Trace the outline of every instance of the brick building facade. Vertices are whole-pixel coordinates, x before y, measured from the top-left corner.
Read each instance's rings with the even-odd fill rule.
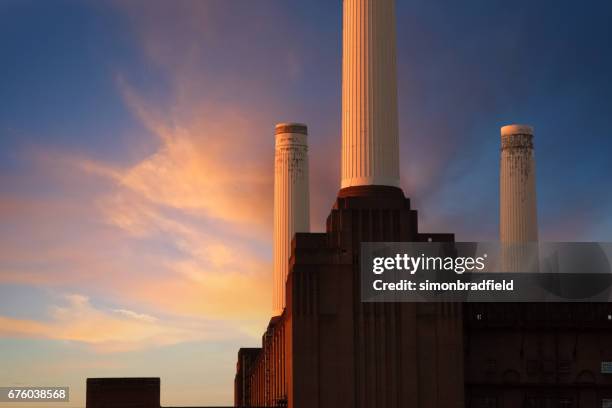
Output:
[[[242,349],[239,354],[252,353],[248,364],[239,363],[236,378],[236,404],[318,408],[359,407],[444,407],[489,408],[516,407],[543,408],[607,408],[612,401],[612,370],[607,374],[606,362],[612,361],[612,305],[607,303],[537,304],[362,303],[360,298],[359,271],[360,242],[398,242],[453,241],[453,234],[425,234],[418,231],[417,215],[399,188],[364,185],[341,190],[329,217],[325,233],[295,234],[287,287],[287,306],[282,315],[272,319],[260,349]]]

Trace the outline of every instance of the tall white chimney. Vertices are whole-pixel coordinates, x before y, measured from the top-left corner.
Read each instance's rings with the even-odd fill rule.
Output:
[[[533,128],[525,125],[509,125],[501,128],[500,192],[500,240],[502,244],[502,269],[509,272],[522,272],[533,269],[533,262],[537,260],[537,254],[535,244],[538,240],[536,193],[535,163],[533,143]],[[534,245],[524,245],[532,242]]]
[[[273,309],[274,315],[280,315],[285,307],[285,284],[288,273],[288,264],[291,252],[291,242],[296,232],[309,232],[309,176],[307,134],[307,126],[299,123],[281,123],[276,125],[275,132],[275,159],[274,204],[273,261]]]
[[[342,127],[342,145],[341,188],[365,185],[399,186],[399,151],[397,97],[395,0],[343,0],[343,7]]]

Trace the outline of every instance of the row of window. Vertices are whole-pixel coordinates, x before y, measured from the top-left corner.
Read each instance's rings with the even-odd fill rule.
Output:
[[[561,360],[557,361],[551,360],[535,360],[531,359],[526,361],[526,371],[528,375],[534,375],[542,373],[548,374],[559,373],[571,373],[571,360]],[[497,360],[493,359],[486,359],[485,372],[491,374],[497,372]]]
[[[524,399],[522,408],[569,408],[578,407],[577,402],[575,402],[574,398],[567,396],[529,396]],[[465,404],[470,408],[501,408],[501,402],[497,397],[491,396],[479,396],[477,397],[472,397],[468,404]],[[612,399],[605,398],[601,400],[600,408],[612,408]]]

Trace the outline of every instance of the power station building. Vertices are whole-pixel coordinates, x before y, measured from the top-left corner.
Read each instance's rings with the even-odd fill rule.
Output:
[[[288,406],[292,408],[432,408],[436,407],[497,408],[517,407],[536,408],[612,408],[612,308],[611,304],[427,303],[363,303],[360,294],[360,247],[362,242],[453,242],[454,234],[430,234],[419,231],[417,214],[400,188],[394,0],[343,0],[342,133],[341,174],[340,190],[327,219],[325,233],[308,233],[303,214],[282,205],[295,202],[294,190],[278,180],[291,180],[291,167],[278,167],[278,149],[275,175],[274,314],[263,336],[261,348],[244,348],[239,350],[235,383],[235,406]],[[532,128],[513,124],[502,129],[500,172],[500,241],[510,244],[538,241]],[[305,140],[307,131],[289,126],[284,134]],[[289,229],[289,225],[302,225],[304,229]],[[309,208],[306,201],[300,208]]]

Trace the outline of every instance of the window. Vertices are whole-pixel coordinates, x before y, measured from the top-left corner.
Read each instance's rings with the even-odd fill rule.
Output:
[[[553,374],[555,371],[555,362],[552,360],[548,360],[548,359],[543,361],[543,372],[547,374]]]
[[[527,408],[574,408],[573,399],[572,397],[563,397],[541,396],[532,396],[525,399],[524,407]],[[612,408],[612,406],[608,407]]]
[[[558,369],[559,373],[566,374],[571,372],[571,362],[572,361],[564,359],[566,360],[560,360],[558,364]]]
[[[543,403],[542,399],[534,397],[526,397],[524,407],[527,408],[543,408]]]
[[[529,359],[531,360],[527,360],[526,368],[527,372],[528,375],[532,376],[538,374],[540,369],[540,365],[539,361],[534,359]]]
[[[470,408],[497,408],[497,399],[496,397],[488,396],[479,396],[475,397],[472,397],[470,405]]]

